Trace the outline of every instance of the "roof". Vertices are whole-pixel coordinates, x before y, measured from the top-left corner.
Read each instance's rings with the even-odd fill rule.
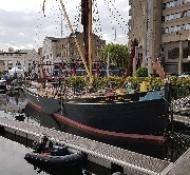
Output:
[[[28,53],[24,52],[0,52],[0,55],[4,55],[9,54],[13,55],[18,54],[18,55],[23,54],[21,55],[26,54]]]
[[[61,39],[63,38],[60,38],[50,37],[46,36],[48,37],[44,38],[52,41],[57,41]]]

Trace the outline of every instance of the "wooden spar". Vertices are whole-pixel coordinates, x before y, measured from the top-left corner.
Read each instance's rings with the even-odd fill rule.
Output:
[[[89,34],[88,38],[89,52],[88,50],[89,60],[89,69],[92,76],[92,38],[93,40],[92,31],[92,0],[89,0],[89,29],[88,36]]]
[[[163,67],[159,61],[157,59],[157,61],[152,63],[152,68],[154,72],[155,70],[156,75],[157,73],[161,79],[162,79],[166,78],[166,74]]]
[[[65,17],[68,23],[69,28],[71,31],[71,32],[74,36],[74,40],[77,47],[77,49],[84,65],[86,71],[89,78],[90,77],[91,79],[92,75],[91,71],[90,71],[85,59],[84,55],[83,54],[80,46],[78,41],[76,37],[76,35],[71,24],[70,20],[68,15],[64,4],[62,0],[60,0],[60,3]]]
[[[85,53],[85,59],[89,68],[90,73],[92,74],[92,0],[81,0],[82,12],[82,23],[84,31],[83,34],[84,32],[84,37]]]

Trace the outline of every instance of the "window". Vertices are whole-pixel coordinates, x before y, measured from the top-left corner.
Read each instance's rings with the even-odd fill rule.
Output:
[[[178,59],[179,57],[179,48],[173,48],[175,49],[168,50],[168,59]]]
[[[183,58],[188,58],[189,52],[189,48],[187,47],[183,49]]]
[[[168,8],[172,8],[178,6],[183,5],[187,3],[190,3],[190,0],[172,0],[166,3],[163,3],[162,9],[163,7],[163,9]]]
[[[174,26],[164,28],[163,31],[164,29],[164,33],[168,34],[172,33],[176,33],[182,31],[190,30],[190,24],[184,24],[180,25]]]

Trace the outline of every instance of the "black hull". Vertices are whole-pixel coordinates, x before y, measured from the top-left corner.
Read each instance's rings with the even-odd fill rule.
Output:
[[[158,135],[162,133],[166,130],[168,125],[167,106],[164,100],[150,100],[148,101],[125,102],[117,103],[89,103],[69,102],[65,102],[63,108],[64,109],[62,112],[65,117],[71,120],[79,123],[83,125],[98,129],[112,132],[132,134],[149,134]]]
[[[60,99],[56,99],[52,97],[49,97],[41,96],[28,90],[25,88],[24,87],[24,92],[28,101],[28,104],[35,108],[38,111],[43,112],[49,115],[50,114],[52,114],[58,112],[62,109],[61,107],[61,103]],[[108,101],[112,101],[114,97],[110,96],[112,97],[100,97],[94,98],[88,99],[90,98],[78,99],[74,99],[75,102],[91,103],[97,103],[97,102],[106,100]],[[117,96],[117,97],[125,99],[138,100],[140,96],[141,97],[142,97],[146,94],[144,93],[141,93],[137,94],[121,96]]]
[[[84,137],[103,142],[117,146],[130,149],[142,153],[147,154],[151,152],[151,156],[156,156],[158,152],[162,152],[164,148],[166,141],[164,134],[167,129],[169,121],[167,116],[168,112],[168,107],[164,100],[153,100],[149,101],[142,101],[127,103],[90,103],[68,102],[64,102],[64,110],[60,113],[53,114],[53,116],[60,125],[64,131]],[[142,150],[146,150],[143,153]]]
[[[24,90],[25,94],[28,101],[28,105],[30,105],[40,112],[43,112],[47,114],[51,114],[59,111],[60,109],[60,100],[58,99],[56,99],[52,97],[51,98],[47,97],[43,97],[39,95],[25,89]]]
[[[119,147],[126,149],[146,155],[159,158],[161,159],[165,158],[166,146],[166,139],[163,135],[159,136],[148,135],[134,134],[114,133],[107,132],[100,130],[100,132],[97,132],[97,130],[93,128],[93,130],[89,130],[85,128],[78,124],[79,125],[73,125],[68,123],[63,120],[63,116],[57,114],[53,114],[55,119],[59,125],[60,129],[64,131],[65,132],[69,133],[93,140],[105,143]]]
[[[29,105],[33,105],[31,106],[35,107],[36,110],[40,111],[42,107],[39,100],[38,95],[24,88],[23,91],[24,89],[24,93],[25,95],[27,100],[27,104]]]
[[[156,142],[162,144],[165,140],[163,136],[168,126],[169,121],[167,116],[168,112],[168,106],[164,100],[160,99],[155,100],[139,101],[135,101],[129,102],[128,97],[138,100],[140,94],[131,95],[116,103],[117,100],[111,101],[112,97],[107,98],[103,97],[92,99],[94,98],[84,99],[75,99],[72,101],[63,102],[62,108],[58,99],[56,99],[38,96],[35,94],[28,93],[26,90],[26,95],[29,100],[36,106],[40,106],[41,112],[44,112],[46,114],[52,114],[57,122],[62,125],[67,129],[72,131],[72,134],[75,130],[79,133],[82,133],[82,136],[86,136],[90,138],[94,138],[101,141],[113,139],[118,142],[134,141],[135,140],[139,142],[149,141],[150,142]]]

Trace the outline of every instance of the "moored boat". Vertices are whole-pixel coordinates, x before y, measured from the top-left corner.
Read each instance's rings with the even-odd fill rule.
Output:
[[[60,107],[60,99],[58,98],[51,97],[47,96],[43,96],[36,91],[31,91],[30,89],[24,88],[24,92],[28,101],[28,105],[32,106],[34,108],[38,111],[40,112],[42,111],[46,113],[47,114],[51,114],[55,112],[59,111]]]
[[[106,141],[110,143],[114,140],[118,142],[128,142],[126,141],[145,142],[163,144],[165,141],[164,134],[168,127],[169,121],[168,115],[169,105],[167,101],[162,98],[162,95],[157,91],[145,93],[141,93],[131,94],[117,96],[99,96],[89,97],[85,96],[78,98],[65,99],[57,98],[53,97],[43,96],[37,91],[31,92],[30,88],[24,90],[28,99],[30,105],[34,107],[45,114],[51,115],[52,113],[54,119],[61,125],[69,132],[82,135],[94,139],[102,141],[108,140],[110,141]]]
[[[78,153],[72,153],[65,147],[62,148],[55,151],[43,153],[34,153],[36,152],[27,153],[24,158],[26,160],[30,163],[45,171],[50,172],[53,174],[57,172],[64,172],[66,175],[69,171],[69,173],[73,174],[74,171],[76,175],[77,174],[81,174],[79,173],[82,172],[82,161],[84,160],[84,156],[82,154]]]
[[[141,99],[139,94],[131,94],[121,99],[117,98],[119,96],[112,96],[109,98],[105,95],[102,97],[97,96],[93,97],[89,92],[85,92],[87,97],[74,98],[63,99],[50,96],[44,96],[36,92],[31,95],[29,90],[25,92],[30,94],[29,99],[33,104],[38,106],[41,110],[49,114],[53,114],[53,116],[64,128],[70,132],[83,135],[97,140],[113,142],[115,141],[118,143],[123,142],[124,144],[129,141],[147,142],[163,144],[165,140],[164,135],[169,123],[168,113],[169,109],[169,105],[167,101],[159,95],[157,95],[152,98],[145,97]],[[81,0],[82,8],[82,24],[84,28],[84,41],[81,47],[80,47],[69,20],[64,4],[62,2],[61,6],[65,15],[73,36],[73,38],[77,47],[80,58],[83,63],[88,79],[85,81],[89,81],[89,87],[93,84],[94,76],[92,73],[92,42],[90,38],[92,38],[92,1]],[[124,83],[128,75],[129,77],[132,73],[131,69],[133,60],[135,56],[135,48],[139,43],[134,41],[132,47],[129,63],[128,73],[124,78]],[[35,95],[38,99],[36,101]]]
[[[58,156],[45,153],[44,154],[34,153],[27,153],[25,156],[25,158],[27,161],[39,166],[55,168],[63,169],[64,168],[70,168],[74,166],[75,165],[80,164],[80,162],[82,159],[82,155],[75,153],[71,154],[63,155]]]
[[[73,101],[64,102],[62,108],[63,110],[58,113],[54,113],[53,116],[55,119],[57,121],[70,131],[75,132],[88,137],[102,141],[106,140],[110,143],[115,141],[120,142],[134,141],[139,142],[145,142],[161,144],[165,143],[164,132],[167,130],[169,122],[168,117],[168,104],[161,97],[157,99],[144,100],[140,101],[139,100],[133,101],[115,101],[108,102],[104,101],[98,101],[94,102],[77,100]]]

